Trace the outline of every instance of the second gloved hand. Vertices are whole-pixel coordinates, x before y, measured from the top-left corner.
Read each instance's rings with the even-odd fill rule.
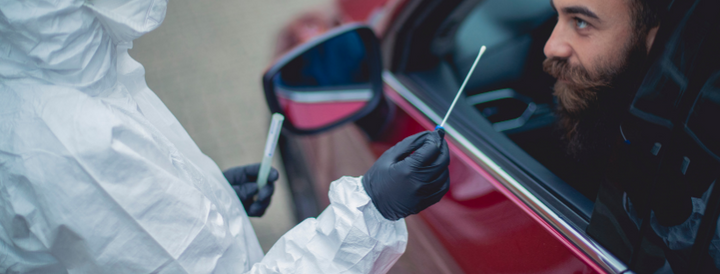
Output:
[[[235,191],[243,205],[248,216],[259,217],[264,214],[270,203],[272,195],[274,191],[274,183],[279,177],[279,173],[275,168],[271,168],[268,178],[267,184],[258,192],[257,178],[259,173],[260,163],[235,167],[224,171],[223,174]],[[257,193],[257,199],[254,197]]]
[[[430,132],[422,132],[409,137],[400,142],[385,152],[362,178],[363,186],[378,210],[386,219],[397,220],[412,214],[416,214],[439,201],[449,188],[449,153],[447,144],[443,138],[445,133],[441,130]]]

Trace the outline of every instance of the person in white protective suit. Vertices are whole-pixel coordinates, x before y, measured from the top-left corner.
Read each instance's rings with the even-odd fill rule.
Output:
[[[157,27],[164,19],[167,1],[161,0],[66,0],[24,1],[0,0],[0,273],[385,273],[404,251],[408,236],[403,218],[436,203],[447,192],[449,153],[441,132],[423,132],[410,137],[387,151],[365,175],[359,178],[344,177],[332,183],[329,193],[331,204],[318,217],[305,220],[288,232],[264,256],[245,210],[255,212],[252,199],[258,188],[238,197],[243,187],[233,189],[217,165],[202,153],[176,119],[145,83],[143,67],[127,54],[133,40]],[[249,166],[230,171],[230,184],[247,184],[251,176]],[[269,200],[258,209],[261,216]],[[264,189],[259,191],[262,196],[273,191]]]

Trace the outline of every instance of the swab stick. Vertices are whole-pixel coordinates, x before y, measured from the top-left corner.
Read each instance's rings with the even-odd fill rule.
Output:
[[[439,128],[443,128],[450,114],[454,108],[465,87],[477,64],[486,49],[486,45],[483,45],[480,49],[478,54],[472,66],[460,88],[450,107],[440,125],[436,127],[436,131]]]

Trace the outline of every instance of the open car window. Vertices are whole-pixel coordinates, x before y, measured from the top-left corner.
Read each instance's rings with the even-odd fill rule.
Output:
[[[584,175],[582,167],[569,160],[560,148],[554,129],[554,102],[551,90],[555,80],[542,70],[543,48],[554,27],[556,15],[549,1],[517,0],[498,0],[476,1],[471,0],[459,2],[428,1],[426,9],[432,11],[409,20],[416,20],[406,29],[401,31],[394,67],[399,79],[442,115],[446,111],[482,45],[487,45],[487,51],[480,61],[448,123],[461,132],[485,153],[492,155],[493,159],[521,183],[583,232],[589,221],[598,184],[593,178]]]
[[[434,38],[431,48],[431,52],[442,59],[452,71],[456,80],[462,80],[468,72],[481,45],[486,45],[488,50],[477,71],[469,80],[465,92],[466,104],[470,105],[492,124],[494,130],[502,133],[534,159],[590,200],[595,200],[599,183],[592,169],[576,163],[565,154],[559,140],[561,135],[554,126],[555,119],[552,89],[555,80],[544,72],[541,66],[544,56],[542,49],[554,26],[555,13],[548,1],[516,0],[507,1],[489,0],[476,4],[468,12],[463,9],[458,9],[451,13],[448,22],[452,22],[452,18],[463,16],[452,35]]]

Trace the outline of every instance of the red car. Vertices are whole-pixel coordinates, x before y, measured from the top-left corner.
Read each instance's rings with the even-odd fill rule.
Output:
[[[293,21],[282,33],[278,43],[278,57],[262,78],[270,110],[287,116],[280,145],[299,219],[316,216],[326,206],[329,183],[343,175],[361,176],[384,151],[406,137],[423,130],[433,130],[449,107],[481,44],[488,47],[457,106],[445,126],[451,155],[449,193],[438,203],[417,215],[406,218],[410,235],[406,252],[390,273],[717,273],[717,246],[720,240],[715,232],[720,209],[720,191],[711,190],[717,177],[719,133],[714,126],[696,125],[691,122],[700,119],[666,119],[677,126],[628,145],[624,160],[644,163],[640,171],[623,171],[626,178],[639,178],[650,183],[641,187],[603,188],[601,179],[589,175],[589,169],[568,159],[557,145],[553,132],[555,103],[551,89],[556,80],[542,72],[543,48],[556,23],[556,14],[548,0],[337,0],[337,13],[310,12]],[[689,4],[676,4],[666,23],[674,26],[661,29],[657,39],[668,46],[653,48],[651,71],[658,67],[662,76],[672,58],[666,52],[683,52],[684,56],[703,54],[705,48],[717,49],[717,38],[693,48],[669,46],[693,39],[693,34],[684,35],[683,29],[696,28],[692,19],[705,13],[699,7],[708,1],[688,1]],[[665,91],[695,103],[682,110],[679,104],[671,106],[688,117],[718,121],[719,76],[689,77],[684,93],[668,84],[675,80],[642,82],[645,85],[663,86]],[[656,124],[648,116],[664,117],[653,109],[663,97],[651,96],[641,88],[630,112],[627,131],[650,132]],[[665,216],[662,206],[673,205],[670,202],[645,203],[642,197],[664,197],[677,202],[678,206],[702,203],[703,211],[692,210],[692,215],[676,214],[680,220],[657,224],[653,218]],[[677,134],[695,134],[694,144],[701,149],[685,155]],[[663,192],[661,183],[666,178],[675,178],[694,186],[678,193],[678,187]],[[677,244],[681,226],[691,227],[689,245]],[[679,74],[689,75],[693,63],[681,68]],[[629,176],[632,172],[649,171],[652,175]],[[664,168],[675,173],[665,176]],[[678,133],[677,128],[684,128],[686,133]]]

